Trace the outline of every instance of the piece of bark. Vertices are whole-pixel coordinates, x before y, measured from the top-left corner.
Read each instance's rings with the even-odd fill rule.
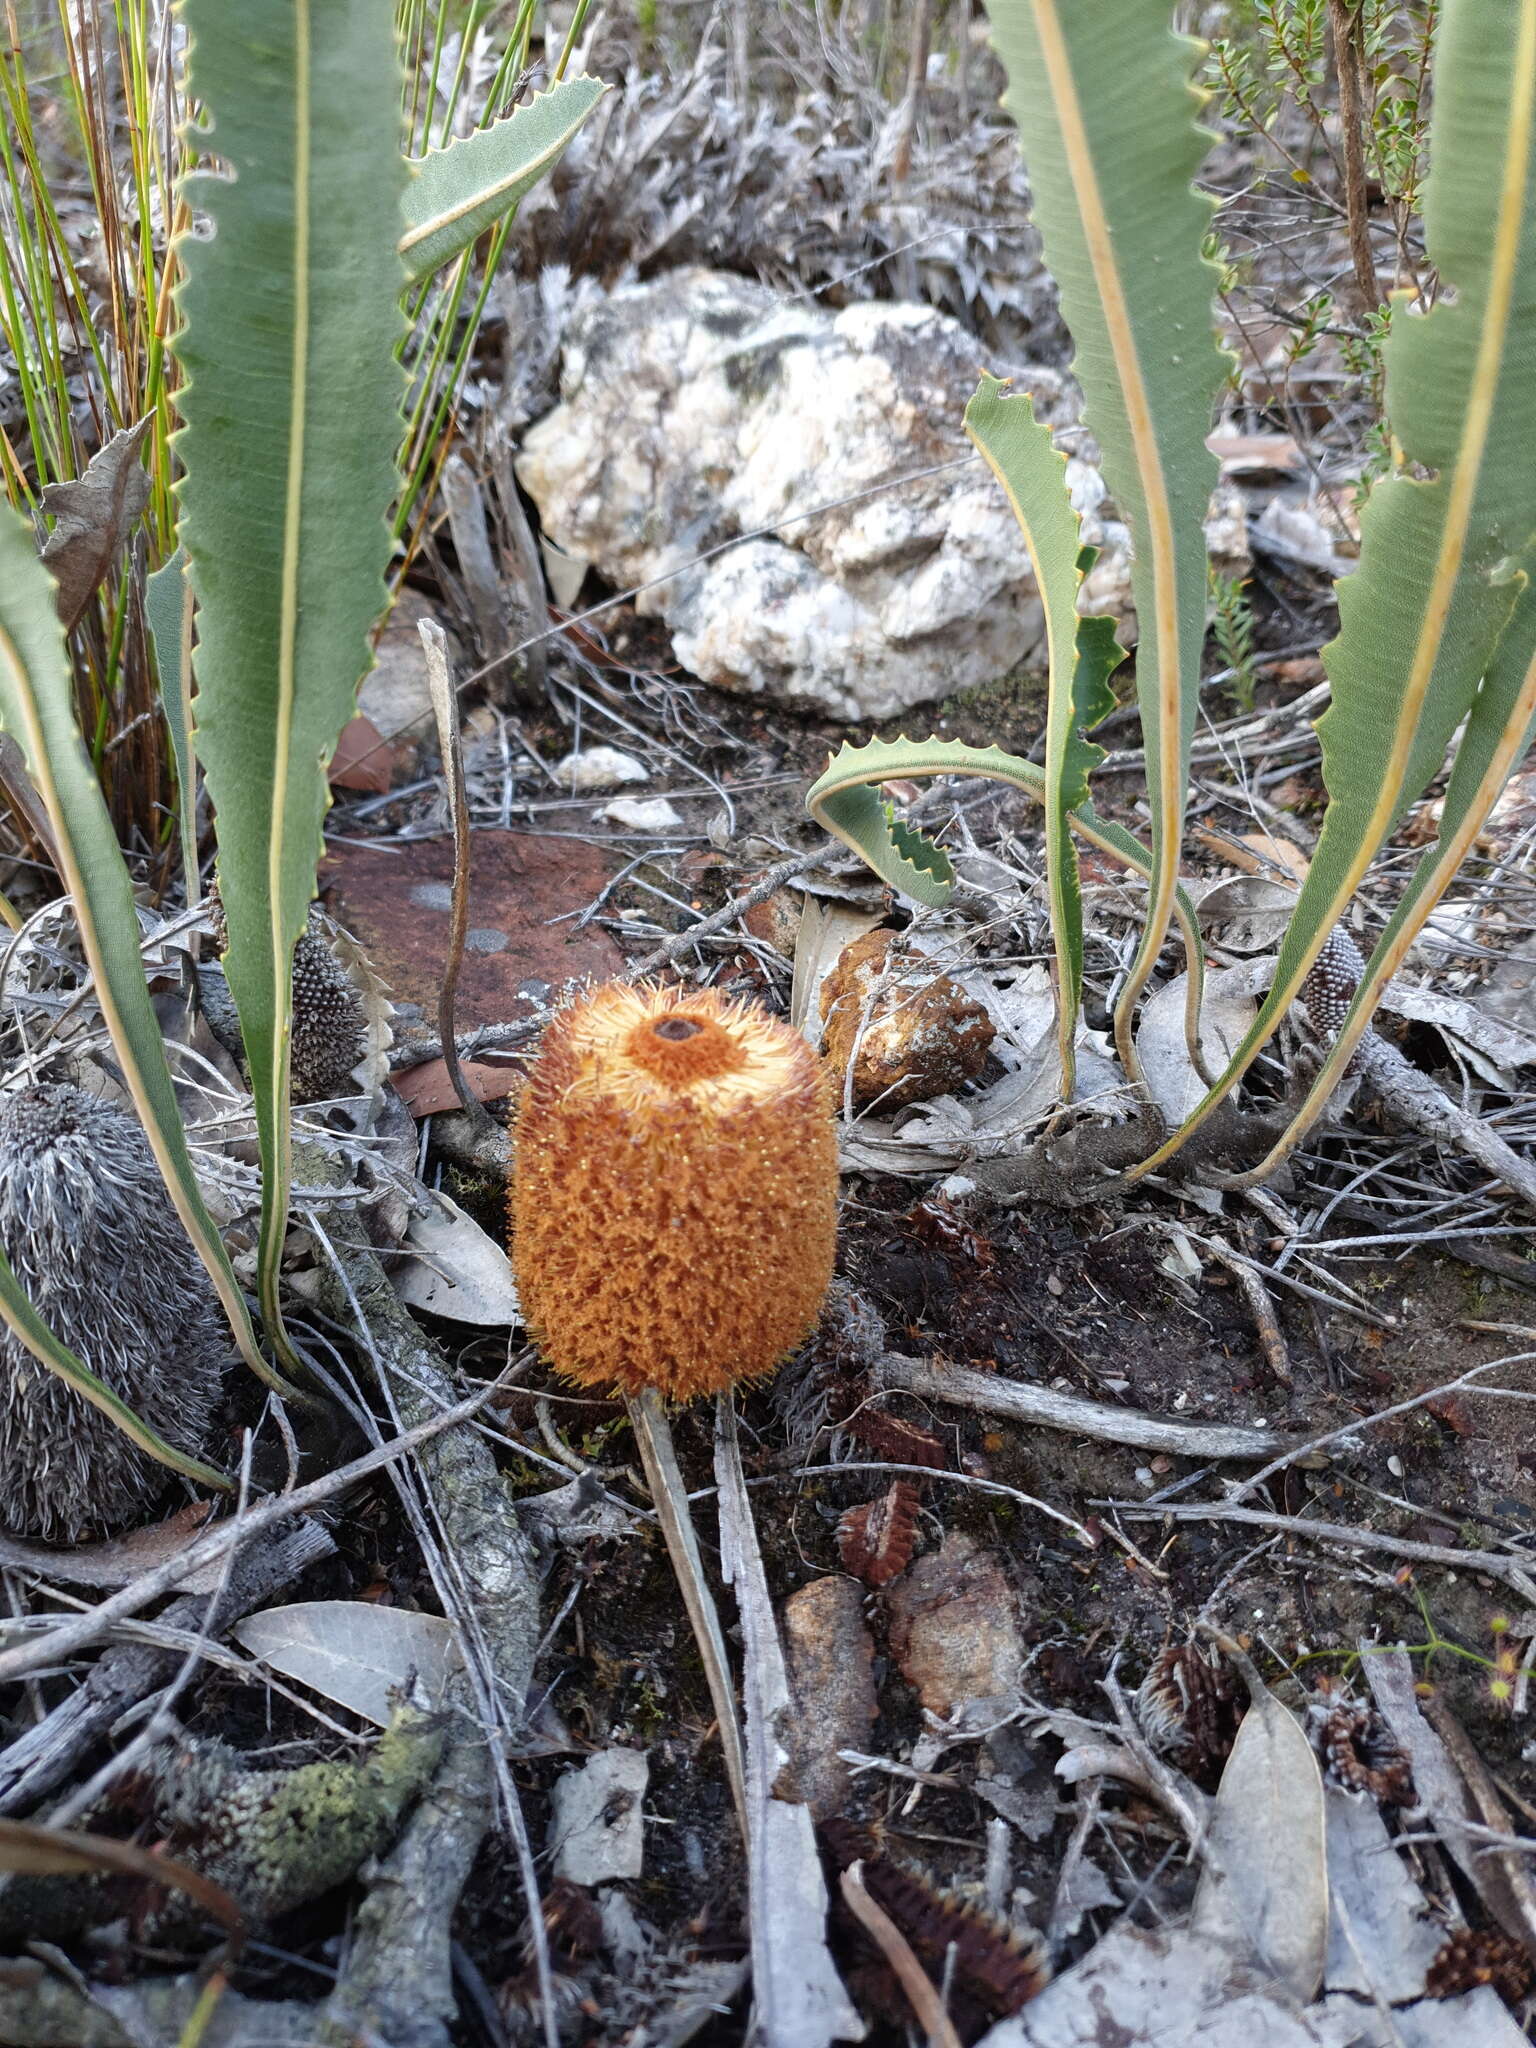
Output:
[[[843,1811],[851,1788],[851,1771],[838,1752],[864,1748],[879,1709],[873,1678],[874,1645],[863,1616],[863,1598],[855,1581],[838,1575],[813,1580],[785,1600],[781,1612],[785,1658],[796,1711],[781,1721],[780,1732],[790,1759],[775,1788],[778,1795],[802,1801],[818,1821]]]

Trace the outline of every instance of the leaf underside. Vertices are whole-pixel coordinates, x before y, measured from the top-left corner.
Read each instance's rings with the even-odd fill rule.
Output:
[[[1346,1064],[1384,985],[1459,864],[1531,724],[1529,670],[1536,625],[1526,591],[1536,549],[1536,468],[1528,456],[1536,430],[1536,0],[1464,0],[1447,11],[1438,52],[1425,213],[1426,253],[1448,295],[1423,317],[1408,317],[1402,293],[1386,349],[1386,412],[1402,457],[1399,470],[1375,488],[1362,516],[1359,569],[1339,584],[1340,634],[1322,651],[1333,700],[1318,724],[1329,803],[1319,844],[1281,947],[1272,991],[1215,1089],[1177,1135],[1141,1170],[1150,1170],[1197,1126],[1246,1069],[1285,1012],[1385,837],[1438,771],[1459,724],[1469,718],[1437,845],[1425,855],[1360,987],[1344,1030],[1288,1143],[1309,1125]]]
[[[564,79],[499,121],[411,162],[404,197],[405,228],[398,245],[411,280],[418,283],[445,265],[515,206],[554,164],[607,89],[599,80],[580,77]]]
[[[96,776],[74,721],[69,670],[53,582],[36,557],[30,531],[9,507],[0,505],[0,723],[21,748],[51,821],[53,841],[116,1060],[175,1208],[212,1279],[247,1362],[266,1374],[228,1256],[198,1190],[139,950],[139,925],[130,883]],[[0,1313],[34,1353],[125,1428],[153,1455],[212,1483],[222,1483],[211,1469],[185,1460],[146,1428],[40,1323],[8,1267],[0,1275]]]
[[[313,893],[328,792],[325,770],[369,663],[368,630],[383,609],[402,388],[394,351],[403,331],[404,267],[396,253],[407,167],[397,148],[399,77],[395,48],[376,0],[181,0],[189,37],[189,92],[206,114],[193,142],[216,153],[223,170],[192,175],[186,194],[213,231],[182,237],[177,354],[184,372],[180,535],[197,604],[195,740],[219,823],[219,883],[229,931],[227,970],[247,1049],[264,1171],[260,1267],[262,1309],[275,1341],[282,1343],[277,1281],[291,1173],[288,1111],[291,956]]]
[[[1009,78],[1003,104],[1017,124],[1030,175],[1033,215],[1075,347],[1073,370],[1084,391],[1084,420],[1099,442],[1104,480],[1133,537],[1132,592],[1140,624],[1136,673],[1147,765],[1153,870],[1148,921],[1120,997],[1116,1034],[1127,1071],[1136,1072],[1129,1015],[1160,949],[1173,904],[1206,617],[1207,575],[1203,520],[1218,467],[1205,445],[1215,401],[1231,367],[1212,335],[1211,309],[1217,273],[1200,253],[1213,205],[1191,185],[1212,138],[1193,119],[1201,101],[1189,82],[1200,46],[1171,32],[1166,0],[1116,0],[1113,6],[1085,7],[1077,0],[990,0],[991,36]]]

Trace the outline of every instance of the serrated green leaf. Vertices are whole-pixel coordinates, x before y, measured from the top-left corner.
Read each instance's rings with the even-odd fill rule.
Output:
[[[218,820],[220,888],[230,936],[226,966],[248,1057],[263,1165],[259,1294],[273,1342],[283,1345],[278,1281],[290,1186],[289,1070],[292,953],[313,893],[328,792],[325,769],[369,663],[368,629],[383,610],[403,378],[395,360],[406,272],[396,252],[407,169],[396,145],[400,77],[387,13],[373,0],[181,0],[189,34],[189,94],[205,112],[193,143],[216,154],[224,169],[188,178],[187,199],[212,230],[180,237],[182,326],[173,344],[184,372],[180,535],[197,604],[195,739]]]
[[[62,878],[73,902],[77,927],[120,1071],[178,1215],[211,1277],[246,1362],[271,1383],[282,1386],[260,1356],[243,1295],[197,1185],[139,949],[139,925],[129,878],[91,762],[75,725],[68,663],[52,580],[38,562],[28,526],[7,506],[0,505],[0,723],[21,748],[50,819]]]
[[[1439,46],[1425,211],[1427,253],[1447,295],[1424,317],[1409,317],[1402,293],[1385,350],[1387,414],[1404,466],[1375,488],[1363,514],[1359,568],[1339,586],[1340,633],[1322,652],[1332,687],[1332,706],[1318,724],[1329,803],[1320,840],[1278,956],[1274,984],[1257,1020],[1205,1103],[1141,1171],[1150,1170],[1203,1121],[1253,1059],[1294,997],[1386,835],[1437,771],[1458,724],[1474,709],[1536,556],[1536,470],[1528,456],[1536,428],[1536,0],[1456,0],[1445,15]],[[1512,675],[1498,685],[1511,705],[1520,685]],[[1463,788],[1481,787],[1486,776],[1470,769]]]
[[[882,879],[928,907],[942,907],[954,889],[954,869],[945,851],[908,824],[893,820],[891,809],[876,795],[876,785],[886,781],[955,774],[1002,781],[1022,790],[1044,805],[1047,796],[1044,769],[995,747],[980,748],[935,738],[919,742],[903,739],[842,746],[806,795],[807,809],[822,827],[845,841]],[[1073,831],[1151,882],[1154,864],[1149,850],[1122,827],[1099,817],[1086,801],[1069,815]],[[1187,1013],[1191,1041],[1198,1053],[1198,1017],[1203,994],[1203,958],[1193,906],[1183,889],[1176,885],[1173,908],[1189,958]]]
[[[144,603],[145,619],[152,645],[163,712],[175,762],[178,788],[178,819],[187,903],[192,905],[201,893],[196,826],[196,761],[192,744],[191,665],[191,604],[185,581],[185,552],[180,548],[161,569],[146,577]]]
[[[1048,705],[1044,769],[1047,888],[1055,953],[1058,1044],[1064,1097],[1072,1098],[1083,964],[1081,888],[1069,814],[1088,800],[1088,775],[1103,753],[1082,737],[1083,728],[1098,722],[1115,704],[1106,679],[1123,657],[1111,619],[1081,620],[1076,610],[1081,582],[1095,555],[1081,544],[1079,518],[1071,504],[1065,481],[1065,458],[1057,451],[1049,428],[1036,421],[1028,395],[1008,396],[1000,380],[985,374],[964,415],[964,427],[1004,489],[1023,533],[1047,621]]]
[[[1201,253],[1213,205],[1191,187],[1210,139],[1192,119],[1200,99],[1190,84],[1200,46],[1172,34],[1167,0],[990,0],[991,37],[1009,77],[1004,105],[1016,121],[1029,169],[1033,214],[1075,348],[1073,368],[1085,394],[1085,420],[1100,444],[1104,478],[1133,539],[1132,591],[1140,624],[1137,681],[1147,762],[1153,862],[1148,921],[1117,1005],[1116,1037],[1127,1072],[1136,1072],[1130,1013],[1161,948],[1173,904],[1206,616],[1207,571],[1202,522],[1218,470],[1205,444],[1216,397],[1230,367],[1213,338],[1210,312],[1217,272]]]
[[[1536,737],[1536,586],[1525,586],[1476,697],[1445,794],[1437,839],[1425,852],[1370,957],[1337,1038],[1284,1139],[1249,1177],[1256,1182],[1268,1177],[1309,1131],[1339,1084],[1383,994],[1474,845],[1507,780]]]
[[[504,118],[419,159],[410,160],[411,177],[404,196],[405,229],[398,248],[413,282],[421,281],[450,261],[510,210],[554,164],[607,89],[601,81],[582,77],[562,80]]]

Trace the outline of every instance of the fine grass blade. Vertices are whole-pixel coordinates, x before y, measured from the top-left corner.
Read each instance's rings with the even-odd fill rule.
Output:
[[[53,582],[36,558],[29,529],[9,507],[0,506],[0,723],[23,750],[30,776],[49,814],[55,861],[73,903],[80,938],[119,1068],[178,1215],[213,1281],[245,1361],[270,1384],[288,1391],[260,1355],[244,1299],[225,1249],[199,1192],[139,951],[139,925],[128,874],[95,775],[72,716],[70,678]]]
[[[1085,422],[1100,443],[1104,479],[1132,533],[1132,594],[1139,619],[1137,681],[1147,765],[1153,870],[1147,923],[1116,1007],[1116,1038],[1127,1073],[1137,1074],[1132,1029],[1134,1007],[1162,946],[1174,902],[1207,604],[1203,519],[1218,469],[1205,445],[1215,400],[1230,367],[1214,341],[1210,311],[1217,273],[1201,254],[1213,204],[1191,187],[1210,139],[1192,119],[1198,104],[1190,76],[1199,46],[1170,32],[1167,0],[1119,0],[1089,7],[1080,0],[990,0],[991,37],[1009,78],[1004,104],[1017,124],[1030,175],[1033,213],[1075,347],[1073,368],[1085,395]]]
[[[398,248],[412,283],[423,281],[450,261],[513,208],[558,159],[607,88],[598,80],[581,77],[562,81],[502,119],[408,164],[412,175],[403,195],[405,228]]]
[[[201,896],[196,824],[196,761],[192,743],[191,605],[186,585],[184,551],[179,548],[169,562],[146,578],[144,604],[146,622],[152,643],[163,713],[175,763],[178,789],[178,818],[186,899],[189,907]]]
[[[1049,428],[1035,420],[1028,396],[1007,396],[1000,380],[985,374],[963,417],[966,430],[1004,489],[1022,529],[1045,612],[1048,656],[1048,710],[1044,761],[1047,883],[1056,963],[1057,1026],[1064,1100],[1072,1098],[1083,964],[1081,888],[1069,815],[1088,801],[1088,776],[1104,753],[1081,736],[1116,706],[1107,679],[1123,658],[1112,619],[1078,617],[1078,594],[1093,555],[1081,546],[1078,516],[1071,506],[1065,482],[1065,458],[1056,450]]]
[[[249,1062],[263,1168],[259,1280],[262,1312],[275,1345],[291,1359],[280,1315],[279,1272],[291,1180],[289,1089],[292,955],[312,898],[328,792],[325,769],[370,662],[368,631],[383,609],[403,381],[396,359],[405,273],[396,252],[407,169],[397,145],[400,80],[387,12],[369,0],[184,0],[191,95],[205,113],[193,140],[221,163],[186,180],[187,197],[212,230],[180,238],[182,325],[174,344],[184,373],[180,534],[197,609],[195,740],[218,821],[220,890],[230,938],[226,964]]]
[[[995,747],[983,748],[932,738],[921,742],[872,740],[861,745],[844,744],[806,795],[807,809],[823,828],[843,840],[887,883],[928,907],[941,907],[954,887],[954,870],[944,849],[895,817],[891,806],[879,797],[876,787],[885,781],[940,775],[965,775],[1006,782],[1044,804],[1048,794],[1044,769]],[[1155,865],[1149,850],[1127,830],[1099,816],[1086,801],[1067,814],[1072,831],[1150,882]],[[1203,994],[1203,957],[1193,905],[1176,883],[1172,906],[1189,959],[1189,1016],[1197,1019]]]
[[[1318,724],[1329,803],[1320,840],[1279,953],[1271,994],[1210,1097],[1139,1173],[1153,1169],[1202,1122],[1249,1065],[1289,1005],[1385,837],[1438,770],[1457,727],[1480,703],[1479,742],[1487,766],[1469,765],[1458,803],[1465,822],[1501,748],[1493,729],[1501,701],[1518,724],[1520,682],[1504,672],[1490,696],[1481,692],[1536,557],[1536,469],[1528,455],[1536,430],[1536,0],[1459,0],[1447,11],[1440,39],[1425,212],[1427,254],[1448,294],[1424,317],[1408,318],[1401,303],[1385,350],[1387,419],[1403,454],[1400,468],[1374,490],[1363,514],[1359,568],[1339,586],[1340,633],[1322,652],[1332,687],[1332,706]],[[1461,833],[1448,819],[1448,833],[1429,860],[1438,870]],[[1522,667],[1512,639],[1511,670]]]

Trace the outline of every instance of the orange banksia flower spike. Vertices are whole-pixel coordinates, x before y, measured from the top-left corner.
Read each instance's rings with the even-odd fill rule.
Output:
[[[814,1325],[831,1278],[835,1245],[837,1166],[830,1088],[819,1060],[801,1035],[757,1007],[705,991],[610,983],[557,1014],[548,1026],[516,1115],[512,1188],[512,1258],[527,1325],[551,1365],[575,1382],[689,1400],[769,1373]]]

